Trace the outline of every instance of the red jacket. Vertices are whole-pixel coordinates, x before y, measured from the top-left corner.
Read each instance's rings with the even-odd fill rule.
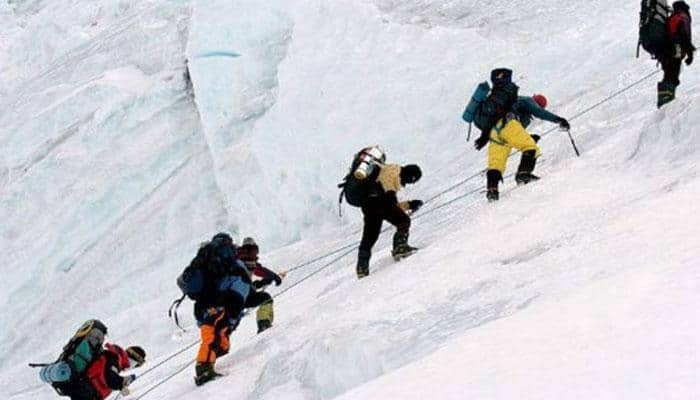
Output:
[[[247,268],[251,279],[255,276],[262,278],[262,280],[253,281],[253,286],[257,289],[270,284],[276,280],[281,280],[279,275],[258,263],[258,251],[257,247],[252,247],[244,246],[238,248],[238,256],[241,261],[243,261]]]
[[[694,46],[692,45],[691,22],[690,16],[684,12],[676,12],[668,19],[668,31],[669,37],[674,45],[680,45],[683,52],[686,55],[694,51]]]
[[[122,390],[124,387],[124,378],[118,374],[129,367],[128,353],[119,346],[107,343],[105,349],[86,371],[86,377],[96,390],[99,399],[104,400],[114,390]]]

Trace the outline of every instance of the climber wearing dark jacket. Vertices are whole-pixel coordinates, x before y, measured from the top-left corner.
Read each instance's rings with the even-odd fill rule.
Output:
[[[688,4],[683,1],[677,1],[673,3],[673,14],[669,17],[667,26],[668,32],[669,43],[665,52],[657,57],[664,72],[664,76],[662,81],[658,83],[658,91],[657,106],[660,107],[669,102],[675,99],[675,91],[680,82],[679,77],[683,58],[688,66],[692,64],[695,48],[692,43],[691,22],[691,18]]]
[[[376,177],[375,189],[368,199],[366,204],[361,207],[364,219],[362,238],[359,247],[356,269],[357,275],[360,279],[369,275],[369,264],[371,256],[371,251],[380,234],[383,221],[387,221],[396,227],[396,232],[393,238],[392,256],[396,259],[404,258],[414,253],[417,249],[408,244],[409,233],[411,222],[410,213],[418,210],[424,203],[420,200],[415,200],[398,202],[397,192],[406,185],[415,183],[422,177],[422,170],[415,164],[402,166],[397,164],[382,164]]]

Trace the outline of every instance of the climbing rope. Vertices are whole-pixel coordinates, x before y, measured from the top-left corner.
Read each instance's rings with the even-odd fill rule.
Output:
[[[278,298],[288,291],[333,265],[356,250],[359,246],[359,241],[346,245],[289,269],[288,272],[294,271],[310,265],[334,255],[342,253],[319,268],[300,279],[274,295],[273,298]],[[659,73],[661,70],[657,69],[634,82],[628,85],[581,111],[573,115],[569,120],[575,120],[615,98]],[[467,177],[439,192],[426,200],[424,203],[428,204],[442,196],[481,176],[487,170],[483,169],[476,173]],[[414,217],[416,219],[426,216],[455,202],[483,190],[482,188],[476,188],[438,205]],[[186,364],[161,380],[134,399],[139,400],[186,369],[191,363]],[[175,357],[198,344],[199,339],[178,351],[142,373],[141,377],[154,370]],[[543,137],[557,130],[559,127],[554,127],[545,131],[540,135]],[[388,231],[391,227],[382,229],[382,233]],[[505,177],[513,176],[512,174]]]
[[[135,398],[135,400],[139,400],[141,399],[157,388],[161,386],[173,378],[177,375],[186,370],[192,364],[190,362],[185,363],[173,373],[167,376],[163,379],[159,381]],[[118,397],[114,399],[116,400],[118,398]]]

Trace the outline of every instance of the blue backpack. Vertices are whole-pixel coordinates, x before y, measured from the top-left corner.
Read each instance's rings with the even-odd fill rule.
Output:
[[[204,300],[209,296],[215,295],[219,291],[218,281],[230,273],[231,267],[234,263],[236,258],[236,251],[231,238],[228,234],[221,233],[214,236],[211,241],[204,244],[199,248],[197,253],[190,263],[177,278],[176,282],[182,293],[181,297],[173,301],[167,315],[174,318],[176,325],[182,329],[180,325],[177,310],[186,296],[194,301]]]
[[[470,124],[470,129],[472,121],[484,134],[490,132],[497,122],[507,114],[517,100],[519,87],[512,82],[512,70],[504,68],[494,69],[491,73],[491,81],[494,87],[490,87],[486,81],[478,85],[463,114],[463,119]]]

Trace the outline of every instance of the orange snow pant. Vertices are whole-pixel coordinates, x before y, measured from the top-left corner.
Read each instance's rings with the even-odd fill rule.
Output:
[[[535,157],[540,157],[540,149],[529,133],[518,120],[512,119],[504,125],[502,120],[491,130],[488,151],[488,170],[499,170],[503,176],[505,172],[507,161],[513,147],[520,152],[535,150]]]
[[[223,307],[212,308],[206,309],[206,317],[202,320],[202,324],[200,329],[201,335],[201,342],[197,357],[197,364],[210,363],[214,363],[217,357],[226,354],[230,348],[229,337],[229,324],[227,320],[226,313]]]

